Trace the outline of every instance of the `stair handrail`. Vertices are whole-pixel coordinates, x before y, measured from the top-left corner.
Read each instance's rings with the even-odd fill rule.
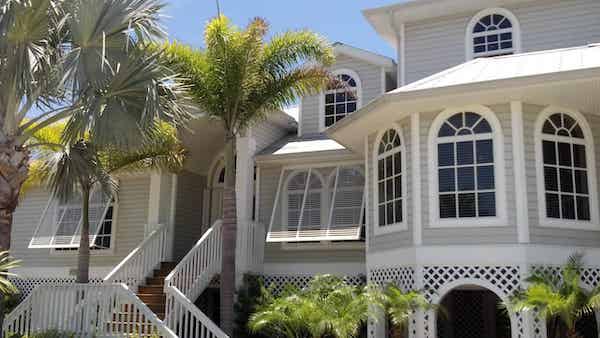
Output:
[[[122,260],[107,276],[103,279],[104,283],[123,283],[136,292],[139,285],[152,275],[153,271],[159,267],[161,262],[166,261],[169,250],[169,233],[167,225],[158,225],[145,239]]]
[[[102,336],[130,336],[149,337],[157,334],[166,338],[177,338],[174,332],[168,328],[162,320],[124,284],[101,284],[97,285],[83,284],[63,284],[39,286],[18,306],[6,317],[2,330],[3,336],[14,333],[21,335],[31,335],[31,333],[52,330],[56,330],[73,333],[77,337],[93,335]]]
[[[229,338],[224,332],[194,304],[194,300],[206,289],[215,275],[220,273],[222,252],[222,223],[219,219],[213,225],[200,239],[165,279],[164,291],[166,295],[165,324],[179,336],[193,335],[193,331],[208,332],[210,337],[221,338]]]

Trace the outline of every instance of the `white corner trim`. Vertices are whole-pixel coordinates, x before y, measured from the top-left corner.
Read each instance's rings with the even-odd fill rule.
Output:
[[[359,74],[355,71],[351,69],[345,68],[340,68],[331,71],[331,74],[335,76],[339,75],[346,74],[350,76],[354,79],[356,83],[357,101],[357,111],[362,107],[363,97],[362,82]],[[325,125],[325,96],[326,90],[318,94],[319,99],[319,103],[318,107],[319,111],[318,113],[319,123],[319,132],[323,132],[328,128]]]
[[[372,218],[373,214],[369,215],[370,191],[369,187],[370,183],[370,179],[369,156],[369,149],[368,134],[364,138],[364,155],[365,185],[364,189],[365,195],[365,238],[366,243],[365,248],[366,256],[366,260],[368,260],[369,254],[368,256],[371,237],[369,231],[373,225],[372,225],[370,221]]]
[[[511,111],[511,118],[513,153],[513,165],[515,184],[516,215],[518,238],[519,243],[529,243],[530,239],[528,206],[527,187],[525,156],[524,133],[523,118],[523,104],[519,101],[515,101],[510,103]]]
[[[400,64],[399,87],[406,85],[406,48],[405,35],[406,37],[405,30],[405,25],[403,22],[400,26],[399,38],[400,42],[399,47],[399,58],[400,58],[399,62]]]
[[[411,175],[412,185],[413,219],[413,243],[415,246],[422,245],[422,205],[421,182],[421,164],[420,157],[421,153],[420,148],[420,113],[412,113],[410,117],[411,121],[411,157],[412,171]]]
[[[579,111],[563,107],[553,106],[549,106],[540,112],[536,120],[534,130],[535,155],[537,184],[538,207],[539,225],[543,227],[600,231],[600,222],[598,206],[597,184],[596,171],[595,148],[593,134],[587,119]],[[543,166],[542,137],[542,127],[547,118],[554,113],[564,113],[573,117],[583,130],[586,146],[586,162],[588,166],[588,181],[590,197],[590,221],[574,221],[562,219],[554,219],[546,217],[546,209],[545,188]]]
[[[303,115],[303,104],[304,98],[300,98],[299,100],[298,111],[297,131],[298,138],[302,136],[302,131],[303,119],[302,121]]]
[[[504,152],[504,145],[505,141],[500,122],[495,114],[489,107],[481,105],[469,105],[446,109],[437,115],[430,127],[428,138],[429,192],[429,211],[430,227],[434,228],[455,227],[493,227],[508,226],[506,203],[506,184]],[[462,112],[471,112],[479,114],[487,120],[492,129],[492,134],[494,150],[494,168],[496,192],[496,217],[490,217],[458,218],[450,219],[440,219],[439,214],[439,194],[438,190],[439,183],[437,173],[438,169],[437,142],[436,142],[439,129],[446,120],[453,115]]]
[[[394,121],[391,125],[379,131],[375,139],[372,150],[372,155],[373,171],[372,175],[373,193],[373,223],[374,233],[376,236],[390,233],[408,230],[407,217],[407,202],[408,198],[407,194],[407,179],[408,181],[406,163],[406,145],[403,133],[401,127],[396,123]],[[402,200],[402,222],[383,226],[379,226],[378,198],[379,194],[378,179],[378,148],[382,138],[386,132],[391,129],[394,129],[400,138],[401,145],[399,150],[401,153],[402,169],[402,189],[403,193]]]
[[[473,59],[473,43],[472,32],[474,27],[482,17],[492,14],[499,14],[504,16],[510,20],[512,24],[513,46],[514,53],[518,53],[522,52],[521,31],[520,24],[516,16],[510,11],[504,8],[487,8],[474,15],[467,25],[465,33],[465,57],[467,61]]]
[[[146,229],[147,233],[144,235],[148,235],[153,229],[151,227],[159,224],[160,202],[162,173],[158,171],[153,171],[150,176],[149,199],[147,224]]]

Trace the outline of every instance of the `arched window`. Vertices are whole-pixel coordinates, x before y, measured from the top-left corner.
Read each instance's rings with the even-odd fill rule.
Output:
[[[467,33],[467,58],[470,59],[480,57],[485,57],[512,54],[520,51],[520,36],[519,26],[516,17],[508,11],[500,8],[494,9],[487,9],[474,16],[468,26]]]
[[[330,228],[334,228],[354,226],[363,223],[364,209],[363,201],[364,197],[365,180],[363,170],[358,167],[339,167],[331,173],[329,180],[328,191],[330,195],[331,207],[329,211],[329,220]]]
[[[304,230],[312,228],[316,229],[320,229],[322,225],[322,220],[321,216],[322,204],[323,182],[321,178],[313,172],[309,176],[309,171],[299,171],[291,175],[286,185],[287,207],[287,213],[284,220],[288,230],[300,227]]]
[[[592,181],[595,175],[592,158],[593,154],[591,137],[585,131],[584,120],[573,113],[554,110],[543,113],[537,130],[538,142],[537,160],[538,164],[538,174],[541,178],[540,193],[544,195],[539,200],[544,202],[543,213],[541,213],[542,222],[550,226],[553,221],[560,225],[566,225],[570,222],[575,223],[589,223],[596,218],[595,189]]]
[[[375,184],[376,206],[376,225],[383,228],[403,224],[405,219],[405,204],[404,193],[405,189],[404,166],[404,145],[400,134],[397,128],[387,130],[381,135],[379,140],[375,146],[375,154],[376,180]]]
[[[338,81],[335,85],[330,86],[328,90],[324,93],[322,109],[322,130],[330,126],[354,112],[360,107],[361,99],[361,88],[358,74],[350,70],[339,70],[334,73]]]
[[[494,132],[488,120],[478,113],[467,111],[453,114],[444,121],[438,129],[433,146],[436,153],[435,158],[437,189],[438,220],[456,220],[461,219],[494,217],[498,215],[497,201],[496,164]]]

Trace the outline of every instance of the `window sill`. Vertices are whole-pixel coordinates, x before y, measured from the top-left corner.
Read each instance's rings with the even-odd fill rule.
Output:
[[[540,227],[555,228],[559,229],[576,230],[600,231],[600,225],[598,222],[588,221],[577,221],[557,219],[542,218],[539,225]]]
[[[483,218],[479,218],[473,217],[475,218],[449,219],[431,219],[430,228],[469,228],[492,227],[509,227],[508,222],[505,218],[497,217]]]
[[[408,226],[406,222],[402,223],[398,223],[385,226],[375,226],[374,231],[374,235],[376,236],[388,234],[398,232],[406,231],[408,230]]]

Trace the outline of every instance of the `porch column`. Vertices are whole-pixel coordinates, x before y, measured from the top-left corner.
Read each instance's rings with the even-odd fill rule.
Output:
[[[247,235],[251,225],[252,219],[254,188],[254,157],[256,149],[256,142],[251,136],[247,135],[242,137],[238,137],[236,145],[237,158],[236,163],[236,186],[237,208],[237,226],[236,261],[236,279],[238,286],[242,279],[243,273],[247,272],[248,268],[248,246]]]

